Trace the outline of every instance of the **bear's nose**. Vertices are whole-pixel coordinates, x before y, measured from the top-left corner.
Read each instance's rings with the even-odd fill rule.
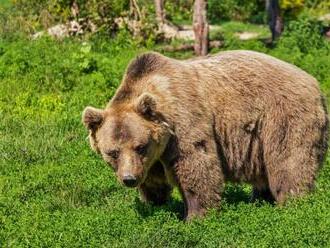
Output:
[[[130,175],[127,175],[123,177],[123,184],[124,182],[125,186],[130,187],[135,187],[137,184],[137,180],[134,176]]]

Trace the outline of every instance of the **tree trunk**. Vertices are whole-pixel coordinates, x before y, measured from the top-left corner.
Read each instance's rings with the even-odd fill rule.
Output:
[[[165,6],[165,1],[167,0],[154,0],[155,7],[156,13],[156,18],[158,26],[158,33],[162,33],[163,34],[165,39],[173,39],[177,34],[179,30],[179,28],[166,19]]]
[[[133,17],[133,19],[137,21],[141,21],[142,20],[142,16],[141,11],[138,4],[136,0],[130,0],[130,13]]]
[[[207,20],[207,0],[195,0],[194,4],[193,23],[193,28],[195,36],[195,43],[194,47],[196,55],[199,56],[203,56],[207,55],[208,51],[209,35],[209,26]]]
[[[283,20],[280,11],[279,0],[267,0],[266,2],[266,6],[268,14],[269,25],[272,35],[272,41],[273,41],[279,37],[283,31]]]
[[[71,3],[70,10],[71,8],[71,14],[75,20],[76,19],[77,19],[79,15],[79,6],[76,0],[73,0]]]
[[[156,12],[156,19],[159,27],[160,27],[165,24],[165,11],[164,7],[165,3],[165,0],[154,0]]]

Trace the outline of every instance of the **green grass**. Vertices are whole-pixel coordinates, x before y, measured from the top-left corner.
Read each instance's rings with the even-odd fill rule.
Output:
[[[263,202],[249,203],[250,187],[246,185],[227,185],[220,210],[213,210],[202,220],[197,220],[189,224],[182,221],[183,204],[177,191],[169,203],[162,207],[153,207],[139,203],[137,191],[120,187],[111,169],[96,155],[92,152],[86,139],[87,133],[81,123],[81,113],[86,105],[104,107],[119,84],[127,63],[143,49],[137,48],[126,36],[111,42],[97,39],[84,43],[72,40],[54,41],[46,38],[35,41],[24,40],[12,42],[1,41],[0,46],[0,237],[0,247],[191,247],[330,247],[330,157],[328,157],[318,178],[315,191],[306,197],[289,201],[285,207],[274,206]],[[259,41],[241,42],[232,38],[225,41],[224,49],[251,49],[265,52],[298,65],[318,78],[323,92],[330,103],[330,50],[327,43],[307,45],[312,36],[307,34],[306,43],[300,44],[300,33],[292,33],[281,40],[274,49],[267,48]],[[176,57],[186,57],[192,54],[167,54]]]
[[[6,6],[6,7],[10,5],[11,4],[10,0],[0,0],[0,6]]]

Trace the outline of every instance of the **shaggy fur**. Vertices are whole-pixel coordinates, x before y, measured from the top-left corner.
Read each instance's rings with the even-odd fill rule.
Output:
[[[246,182],[253,185],[254,197],[261,197],[283,203],[290,196],[299,196],[311,190],[327,149],[328,129],[328,122],[325,104],[320,92],[316,79],[295,66],[266,55],[250,51],[226,51],[213,56],[181,61],[171,59],[156,53],[147,53],[134,60],[128,68],[122,83],[105,110],[96,110],[90,107],[85,110],[83,120],[90,132],[91,145],[96,151],[100,152],[106,161],[113,165],[119,179],[127,172],[137,178],[142,200],[162,204],[167,200],[173,186],[178,186],[185,202],[187,218],[204,214],[207,208],[219,206],[225,181]],[[146,153],[141,155],[136,146],[141,142],[145,145]],[[109,149],[117,149],[118,157],[109,158]]]

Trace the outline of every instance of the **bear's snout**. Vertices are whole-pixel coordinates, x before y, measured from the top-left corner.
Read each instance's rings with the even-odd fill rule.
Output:
[[[128,187],[136,187],[138,183],[138,181],[136,177],[132,175],[125,175],[122,180],[123,180],[124,185]]]

